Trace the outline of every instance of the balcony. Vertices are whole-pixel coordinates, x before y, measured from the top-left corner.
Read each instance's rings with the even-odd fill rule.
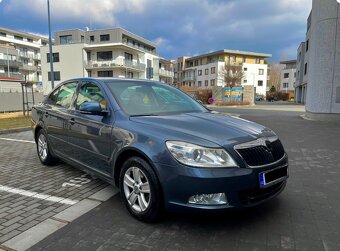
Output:
[[[22,74],[18,73],[10,73],[8,76],[8,73],[0,73],[0,77],[7,77],[14,78],[22,80],[24,80],[24,76]]]
[[[0,59],[0,66],[7,66],[9,65],[11,67],[17,67],[15,68],[23,66],[23,63],[18,61],[8,60],[4,59]]]
[[[24,64],[24,65],[20,67],[20,70],[29,71],[37,71],[37,66],[28,65]]]
[[[186,76],[181,79],[179,80],[182,81],[196,81],[196,76]]]
[[[169,77],[173,78],[174,77],[174,73],[171,71],[163,69],[159,69],[159,75],[165,77]]]
[[[127,68],[140,71],[145,71],[146,65],[144,64],[135,62],[130,60],[120,59],[114,59],[116,60],[102,61],[89,61],[85,63],[87,69],[106,68]]]

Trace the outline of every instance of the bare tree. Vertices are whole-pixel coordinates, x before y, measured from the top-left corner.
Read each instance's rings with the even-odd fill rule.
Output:
[[[231,88],[236,86],[240,86],[241,84],[242,79],[244,78],[245,74],[243,70],[242,65],[234,64],[229,64],[225,63],[225,65],[221,67],[218,74],[219,78],[225,85],[225,87],[229,87]]]
[[[274,86],[276,91],[279,91],[280,89],[281,75],[281,71],[283,68],[283,66],[279,64],[271,63],[270,65],[269,63],[268,74],[269,76],[268,85],[271,89],[272,86]]]

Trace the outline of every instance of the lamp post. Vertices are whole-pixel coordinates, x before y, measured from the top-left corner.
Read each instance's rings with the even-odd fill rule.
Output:
[[[49,52],[50,68],[50,72],[51,86],[53,90],[54,88],[54,77],[53,64],[53,60],[52,43],[51,33],[50,16],[50,7],[49,0],[47,0],[48,14],[48,20],[49,38]]]
[[[13,43],[9,43],[7,47],[6,46],[7,56],[7,76],[10,77],[10,71],[9,56],[9,45],[12,46],[15,44]]]

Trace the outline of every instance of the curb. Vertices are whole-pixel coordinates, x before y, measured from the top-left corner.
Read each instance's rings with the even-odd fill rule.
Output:
[[[31,127],[21,127],[19,128],[14,128],[10,129],[0,130],[0,135],[5,134],[16,133],[21,132],[28,131],[32,129]]]

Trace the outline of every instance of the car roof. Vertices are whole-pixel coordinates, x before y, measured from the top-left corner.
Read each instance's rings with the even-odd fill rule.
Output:
[[[84,78],[78,78],[67,80],[70,81],[74,80],[83,81],[98,81],[103,83],[126,82],[140,82],[154,84],[156,83],[161,84],[165,84],[163,83],[158,81],[145,79],[135,79],[119,78],[103,77],[99,78],[91,77],[88,77]]]

